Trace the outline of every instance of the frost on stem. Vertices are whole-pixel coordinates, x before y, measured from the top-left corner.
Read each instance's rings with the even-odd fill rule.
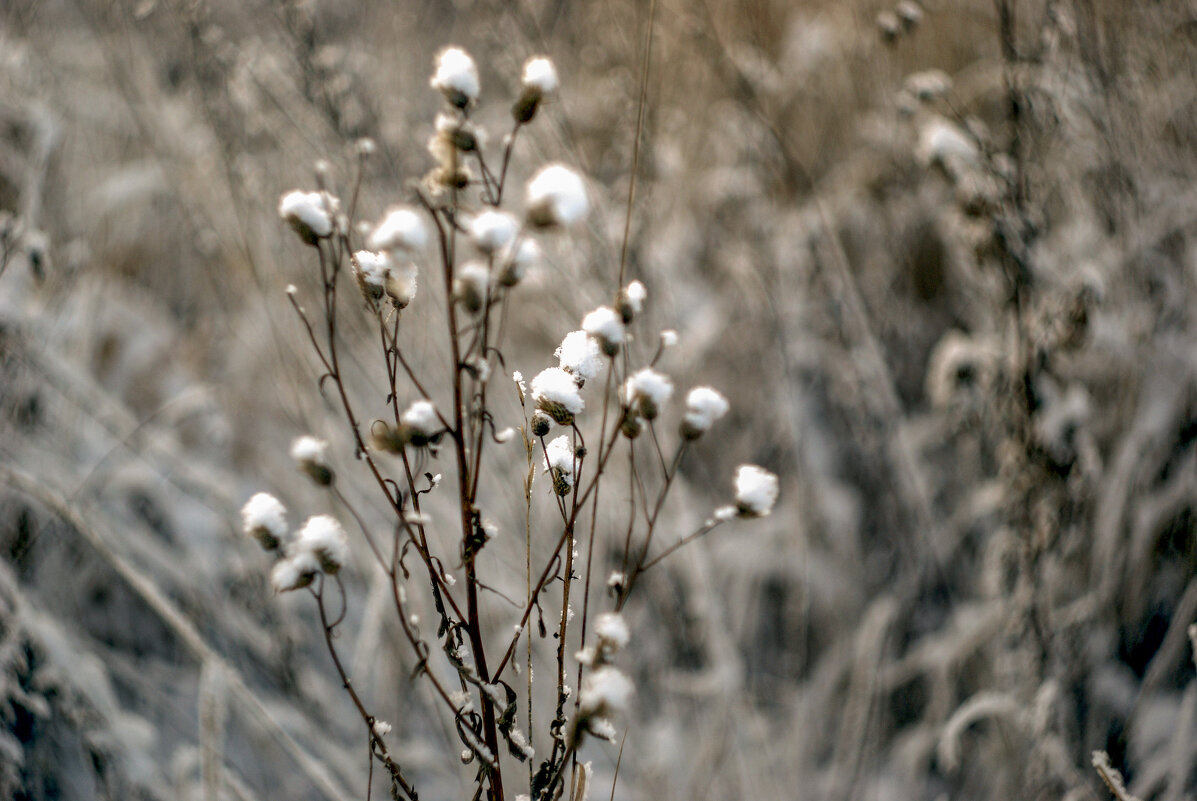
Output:
[[[318,515],[309,518],[300,531],[294,546],[295,553],[305,551],[313,554],[323,571],[334,576],[340,569],[348,558],[349,548],[347,535],[339,521],[330,515]]]
[[[317,484],[321,486],[327,486],[332,483],[334,476],[332,469],[328,464],[326,455],[327,447],[327,442],[310,435],[306,435],[294,440],[290,452],[291,457],[296,461],[300,470],[305,473]]]
[[[278,209],[281,218],[293,228],[305,244],[315,246],[319,239],[329,237],[333,230],[332,216],[336,209],[335,199],[326,197],[320,191],[310,192],[294,190],[283,195],[280,200]]]
[[[477,100],[480,92],[480,84],[478,72],[475,62],[469,54],[459,47],[447,47],[437,55],[435,72],[430,80],[430,85],[442,93],[447,101],[455,107],[464,109]]]
[[[585,381],[595,377],[603,366],[598,343],[582,329],[567,334],[555,352],[560,362],[559,367],[572,375],[581,387]]]
[[[533,378],[531,386],[533,399],[539,409],[561,425],[572,425],[575,416],[583,411],[584,403],[577,385],[572,375],[561,368],[545,368]]]
[[[652,420],[657,417],[661,408],[672,396],[673,385],[669,377],[650,367],[645,367],[632,374],[625,383],[623,395],[626,406],[636,411],[646,419]]]
[[[700,386],[692,389],[687,395],[686,401],[687,409],[681,425],[681,435],[688,440],[693,440],[702,436],[714,423],[728,412],[729,404],[726,398],[712,387]]]
[[[519,229],[519,223],[515,216],[509,213],[495,210],[486,210],[475,216],[468,225],[471,239],[477,249],[488,256],[510,247],[514,241]]]
[[[582,321],[582,329],[588,334],[596,339],[605,354],[609,356],[616,356],[626,336],[623,320],[615,310],[607,306],[602,306],[586,314]]]
[[[561,164],[553,164],[540,169],[528,183],[526,197],[526,212],[529,223],[537,227],[569,226],[583,219],[589,211],[589,201],[584,182],[577,172]]]
[[[405,206],[395,206],[388,209],[382,220],[376,225],[367,240],[368,249],[374,251],[386,251],[394,257],[404,256],[413,257],[424,250],[428,241],[428,232],[422,217],[415,209]]]
[[[742,465],[737,468],[735,479],[735,494],[736,507],[741,517],[763,517],[769,515],[777,499],[779,490],[778,479],[776,475],[756,465]]]
[[[545,448],[545,469],[551,476],[554,490],[558,496],[566,496],[574,484],[574,473],[576,458],[576,454],[568,435],[561,435],[549,442]]]
[[[512,108],[512,116],[517,123],[522,124],[530,122],[534,117],[542,101],[557,91],[559,81],[556,69],[552,61],[546,57],[540,56],[528,59],[524,64],[521,83],[521,94]]]

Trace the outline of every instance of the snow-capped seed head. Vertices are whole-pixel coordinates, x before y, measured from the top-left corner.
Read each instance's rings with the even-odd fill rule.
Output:
[[[603,364],[598,342],[583,330],[568,333],[554,353],[560,360],[560,368],[570,373],[581,386],[583,382],[597,375]]]
[[[544,369],[533,378],[531,386],[533,399],[539,409],[561,425],[571,425],[575,416],[583,410],[584,404],[573,376],[559,367]]]
[[[318,239],[330,237],[333,230],[332,211],[331,204],[322,192],[304,192],[300,190],[293,190],[283,195],[280,199],[278,210],[281,218],[293,228],[305,244],[316,246]]]
[[[550,431],[554,420],[541,410],[537,409],[532,416],[530,422],[531,433],[537,437],[545,437]]]
[[[318,515],[309,518],[299,532],[294,548],[295,552],[307,551],[315,555],[323,571],[329,574],[336,574],[347,560],[349,553],[348,536],[337,519],[329,515]]]
[[[687,395],[686,402],[687,409],[681,425],[681,435],[688,440],[694,440],[703,435],[714,423],[728,412],[729,406],[727,399],[715,389],[706,386],[694,387]]]
[[[608,588],[617,598],[621,596],[626,582],[626,574],[620,571],[613,571],[608,577],[606,584]]]
[[[513,382],[516,386],[517,392],[521,405],[525,403],[527,392],[527,386],[524,378],[522,372],[517,370],[512,372],[512,378]]]
[[[599,661],[604,662],[610,660],[613,655],[624,648],[630,640],[630,634],[626,623],[619,613],[603,613],[597,617],[594,630],[597,640]]]
[[[538,263],[541,257],[541,250],[536,241],[527,237],[521,237],[513,242],[511,246],[505,251],[501,263],[502,264],[499,275],[499,283],[506,287],[516,286],[523,278],[528,271]]]
[[[555,92],[559,85],[558,75],[554,64],[547,56],[536,56],[528,59],[524,64],[521,83],[525,89],[531,89],[546,95]]]
[[[360,290],[367,301],[372,303],[381,299],[384,295],[387,278],[387,274],[390,269],[390,259],[388,254],[362,250],[354,253],[353,258],[353,269]]]
[[[557,90],[559,82],[555,66],[546,56],[529,58],[524,65],[521,83],[522,85],[521,94],[513,106],[512,114],[517,123],[522,124],[529,122],[533,119],[542,101]]]
[[[779,491],[778,476],[756,465],[742,465],[737,468],[735,479],[735,499],[737,509],[741,517],[764,517],[770,513],[777,499]]]
[[[431,86],[441,92],[449,103],[459,108],[465,108],[477,99],[480,92],[480,85],[477,67],[471,56],[459,47],[448,47],[437,54],[436,69],[430,81]]]
[[[388,209],[382,220],[377,224],[367,240],[368,249],[374,251],[385,251],[412,256],[419,254],[427,245],[428,235],[424,220],[414,208],[403,206],[395,206]]]
[[[669,377],[650,367],[645,367],[632,374],[624,384],[624,401],[627,406],[635,409],[645,418],[649,420],[655,419],[661,408],[672,396],[673,384]]]
[[[922,21],[924,13],[918,3],[913,0],[901,0],[895,8],[895,13],[905,29],[909,31],[915,27]]]
[[[609,306],[602,306],[588,313],[582,320],[582,329],[588,334],[596,339],[606,355],[611,356],[617,355],[626,335],[623,322],[619,314]]]
[[[605,717],[626,709],[634,692],[633,684],[624,674],[615,667],[607,665],[599,668],[588,674],[584,679],[579,698],[580,714],[586,717]]]
[[[372,731],[375,737],[379,739],[383,738],[392,731],[392,725],[383,720],[375,720],[372,726]]]
[[[425,398],[414,402],[404,412],[400,418],[401,424],[408,429],[409,440],[413,445],[420,446],[426,445],[444,429],[433,403]]]
[[[257,540],[265,550],[270,551],[278,549],[287,536],[286,510],[283,504],[273,495],[261,491],[252,496],[243,507],[241,511],[244,532]]]
[[[672,329],[667,329],[660,332],[660,341],[662,349],[671,348],[677,345],[679,340],[679,336],[676,330]]]
[[[620,425],[620,431],[627,439],[632,440],[636,439],[642,431],[643,426],[641,418],[635,409],[629,408],[623,418]]]
[[[639,314],[647,297],[647,291],[645,285],[638,280],[634,280],[620,291],[616,305],[624,324],[630,324],[635,316]]]
[[[568,226],[581,220],[589,212],[589,201],[585,185],[580,175],[570,168],[560,164],[553,164],[540,169],[527,184],[527,220],[536,227]]]
[[[506,212],[491,210],[486,210],[473,218],[469,225],[471,239],[476,247],[485,254],[491,255],[509,247],[514,241],[519,228],[519,223],[515,216]]]
[[[328,486],[333,482],[333,473],[327,461],[326,453],[327,449],[327,442],[309,435],[305,435],[295,440],[292,445],[290,452],[291,457],[297,462],[299,468],[311,478],[317,485]]]
[[[384,286],[385,293],[394,303],[397,308],[403,309],[414,299],[418,288],[418,270],[415,264],[410,262],[392,263],[386,274]]]
[[[436,138],[451,148],[467,153],[476,151],[484,144],[485,132],[474,123],[451,113],[438,113],[435,122]],[[430,142],[429,149],[433,156],[442,164],[456,157],[452,152]]]
[[[561,496],[567,495],[574,484],[574,475],[577,456],[568,435],[561,435],[550,441],[545,447],[545,469],[552,477],[554,491]]]
[[[468,310],[473,313],[481,311],[486,303],[490,274],[486,264],[472,259],[458,267],[453,283],[453,295],[455,300],[463,305]]]
[[[310,585],[320,571],[320,564],[315,554],[308,550],[299,550],[275,563],[271,571],[271,583],[276,593],[280,593],[300,589]]]

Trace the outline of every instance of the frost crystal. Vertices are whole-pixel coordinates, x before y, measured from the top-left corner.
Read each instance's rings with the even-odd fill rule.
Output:
[[[776,475],[758,466],[752,465],[742,465],[737,468],[735,480],[736,498],[736,505],[740,515],[744,517],[763,517],[769,514],[777,499],[779,490],[778,479]]]
[[[525,89],[534,91],[541,95],[551,94],[557,90],[559,83],[557,72],[553,63],[549,58],[541,56],[528,59],[524,64],[522,78],[522,84]]]
[[[480,84],[476,64],[470,55],[459,47],[450,47],[441,51],[437,58],[436,70],[430,81],[431,86],[440,91],[451,104],[463,109],[476,99],[480,92]]]
[[[290,224],[306,244],[315,244],[317,239],[330,236],[333,229],[332,219],[330,209],[335,210],[335,201],[330,197],[327,204],[325,196],[320,192],[306,192],[294,190],[283,195],[280,200],[278,209],[281,218]]]
[[[613,356],[617,354],[626,334],[621,316],[613,308],[606,306],[602,306],[590,312],[583,318],[582,329],[597,340],[605,353],[609,356]]]
[[[315,554],[307,550],[300,550],[276,563],[271,572],[271,582],[275,591],[279,593],[300,589],[311,584],[315,577],[320,571],[320,565]]]
[[[510,246],[514,240],[519,228],[518,220],[513,215],[506,212],[491,210],[487,210],[474,217],[469,226],[469,230],[471,238],[477,248],[484,253],[493,254]]]
[[[427,438],[440,431],[443,427],[432,402],[426,399],[413,402],[404,412],[400,418],[401,423],[410,427]]]
[[[295,546],[296,553],[304,551],[310,552],[318,559],[320,566],[326,573],[333,574],[337,573],[345,562],[349,553],[348,538],[340,522],[330,515],[317,515],[308,519],[299,533]]]
[[[533,398],[538,408],[561,425],[570,425],[573,421],[574,416],[583,410],[584,404],[573,376],[561,368],[546,368],[534,377],[531,384]]]
[[[373,251],[388,251],[414,255],[423,250],[427,246],[428,236],[423,219],[416,210],[405,206],[394,206],[389,209],[370,235],[367,241],[367,247]]]
[[[634,691],[632,682],[617,668],[610,666],[602,666],[585,677],[579,698],[581,713],[587,717],[594,716],[606,717],[610,714],[625,710]]]
[[[658,414],[661,406],[669,400],[673,391],[672,381],[665,375],[648,366],[634,373],[626,380],[624,387],[624,400],[629,407],[635,407],[642,416],[652,421]]]
[[[286,510],[283,504],[275,497],[269,493],[259,492],[252,496],[241,510],[244,532],[253,537],[267,550],[275,550],[287,535],[287,529],[285,516]]]
[[[583,330],[568,333],[554,353],[560,360],[560,367],[582,381],[592,378],[602,369],[602,361],[598,343]]]
[[[561,164],[552,164],[541,169],[527,184],[527,217],[532,224],[543,227],[556,225],[567,226],[581,220],[589,212],[589,202],[584,182],[578,173]]]
[[[729,410],[728,400],[720,393],[711,387],[702,386],[691,389],[686,398],[687,410],[682,423],[682,435],[687,439],[696,439],[709,430],[713,423],[724,416]]]

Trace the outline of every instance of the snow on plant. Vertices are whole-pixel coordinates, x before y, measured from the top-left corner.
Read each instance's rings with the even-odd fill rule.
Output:
[[[472,766],[477,793],[495,801],[519,797],[548,801],[588,785],[589,769],[577,756],[586,736],[611,740],[634,694],[633,682],[614,663],[634,641],[622,611],[642,575],[674,551],[731,519],[767,515],[777,498],[777,478],[758,467],[740,467],[734,504],[715,510],[701,528],[653,548],[666,498],[690,445],[729,411],[725,397],[709,386],[690,390],[684,411],[670,409],[674,383],[656,364],[678,337],[673,330],[662,331],[649,354],[640,354],[633,329],[649,300],[644,282],[616,286],[609,303],[561,326],[565,332],[550,365],[530,365],[534,378],[512,373],[522,417],[505,426],[490,378],[496,365],[505,366],[502,320],[518,302],[519,281],[540,258],[538,239],[582,222],[591,209],[584,178],[563,163],[541,167],[527,183],[522,215],[505,208],[510,163],[520,131],[559,88],[556,67],[542,55],[527,60],[499,162],[487,153],[485,132],[469,117],[481,94],[477,65],[465,50],[452,46],[439,53],[430,82],[446,99],[428,150],[436,163],[406,198],[386,209],[372,226],[355,222],[357,190],[346,214],[328,185],[329,169],[317,170],[318,189],[283,194],[278,213],[316,253],[321,287],[310,312],[293,285],[287,293],[321,368],[318,387],[337,402],[346,426],[331,442],[307,434],[295,439],[290,456],[347,516],[315,514],[296,533],[288,534],[284,507],[272,496],[259,492],[242,509],[243,529],[276,557],[270,580],[277,593],[306,589],[314,597],[331,659],[363,723],[371,754],[390,776],[392,797],[416,799],[416,783],[385,742],[392,726],[376,718],[346,671],[334,639],[348,602],[344,585],[353,541],[363,543],[390,583],[396,620],[459,741],[461,761]],[[525,504],[526,593],[508,619],[480,615],[481,572],[500,568],[486,549],[497,531],[485,511],[498,505],[491,486],[505,477],[487,458],[492,449],[519,438],[528,466],[521,485]],[[385,398],[359,398],[344,371],[337,324],[343,314],[361,314],[378,333]],[[405,313],[411,304],[444,298],[444,331],[419,333],[444,337],[447,364],[420,364],[406,345]],[[531,684],[535,657],[532,630],[547,636],[546,614],[555,620],[555,707],[536,715]],[[635,487],[618,532],[604,532],[596,510],[604,483],[618,471],[628,471]],[[339,484],[365,481],[394,519],[386,532],[371,530]],[[442,473],[423,468],[443,461],[459,515],[435,523],[421,508],[422,497],[438,489]],[[595,563],[606,573],[614,608],[600,613],[592,602],[590,580]],[[443,554],[430,534],[436,525],[452,525],[456,548]],[[617,571],[594,541],[607,535],[620,544]],[[546,521],[534,515],[534,491],[546,492],[555,510]],[[422,627],[415,594],[427,593],[436,626]],[[442,292],[416,297],[419,275],[444,287]],[[530,762],[539,754],[540,764],[526,771],[513,771],[511,761]],[[347,471],[338,481],[329,458],[335,452]],[[526,686],[517,691],[510,674],[526,670]],[[360,175],[373,147],[358,146]],[[387,410],[376,420],[363,415],[365,408]],[[341,519],[356,524],[352,538]]]

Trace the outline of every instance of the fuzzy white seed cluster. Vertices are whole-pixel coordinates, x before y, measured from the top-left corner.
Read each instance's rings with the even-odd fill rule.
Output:
[[[305,435],[296,439],[291,446],[290,455],[296,462],[300,470],[306,474],[317,484],[321,486],[327,486],[331,484],[334,477],[333,472],[327,460],[327,452],[328,442],[310,435]]]
[[[428,230],[421,215],[412,207],[399,205],[390,207],[371,232],[367,240],[368,249],[374,251],[384,251],[396,256],[417,256],[426,248],[428,241]]]
[[[673,394],[673,383],[669,377],[651,367],[645,367],[632,374],[627,380],[623,388],[624,401],[626,406],[633,409],[646,419],[654,420]]]
[[[528,59],[524,64],[521,81],[521,93],[512,108],[512,115],[517,124],[526,124],[534,118],[542,102],[557,91],[559,80],[555,66],[549,58],[542,56],[537,56]]]
[[[425,398],[411,403],[400,417],[401,423],[410,427],[424,436],[429,437],[440,431],[443,427],[433,403]]]
[[[286,539],[287,531],[285,506],[273,495],[262,491],[252,496],[243,507],[241,511],[244,532],[258,541],[265,550],[270,551],[278,549]]]
[[[459,108],[466,108],[478,99],[480,92],[480,82],[477,67],[472,57],[460,47],[447,47],[437,55],[435,71],[430,81],[431,86],[441,92],[450,104]]]
[[[584,679],[579,697],[580,713],[584,718],[596,717],[605,719],[611,715],[625,711],[634,693],[634,687],[630,679],[614,666],[605,665],[589,673]]]
[[[554,354],[559,360],[559,368],[571,374],[580,385],[584,382],[596,376],[602,368],[603,362],[598,343],[584,330],[577,330],[566,335]]]
[[[543,370],[531,380],[531,394],[537,408],[561,425],[571,425],[575,416],[584,410],[584,402],[573,376],[563,369],[550,367]]]
[[[756,465],[742,465],[737,468],[735,479],[735,497],[737,509],[741,517],[763,517],[769,515],[779,495],[779,484],[777,475]]]
[[[515,216],[506,212],[494,210],[486,210],[475,216],[470,222],[469,229],[471,240],[477,249],[486,255],[492,255],[511,246],[519,231],[519,222]]]
[[[693,440],[698,438],[712,427],[715,422],[727,414],[730,408],[727,399],[715,389],[704,385],[691,389],[686,398],[686,411],[681,427],[682,436],[686,439]]]
[[[602,306],[586,314],[582,321],[582,329],[597,341],[606,355],[611,356],[618,354],[620,347],[626,338],[626,332],[622,318],[612,307]]]
[[[331,236],[337,205],[334,198],[318,191],[307,192],[300,190],[293,190],[284,194],[280,199],[278,209],[280,217],[289,224],[306,244],[316,245],[318,240]]]
[[[560,435],[549,442],[545,447],[545,469],[551,476],[555,492],[562,496],[567,495],[574,484],[574,476],[577,457],[573,446],[568,435]]]
[[[540,169],[528,183],[526,193],[526,212],[529,223],[537,227],[570,226],[582,220],[589,213],[589,200],[584,181],[578,173],[563,164],[551,164]]]

